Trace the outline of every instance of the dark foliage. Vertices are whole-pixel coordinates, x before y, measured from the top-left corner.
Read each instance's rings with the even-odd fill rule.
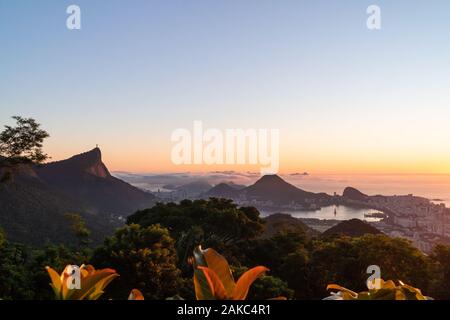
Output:
[[[176,242],[177,252],[180,259],[180,267],[185,271],[192,269],[186,262],[191,254],[195,246],[200,245],[214,248],[228,257],[231,263],[238,262],[232,259],[240,253],[241,244],[253,239],[262,234],[265,222],[259,217],[259,213],[254,207],[243,207],[239,208],[231,200],[210,198],[210,200],[183,200],[179,204],[171,203],[165,204],[159,203],[152,208],[136,212],[128,218],[127,224],[136,223],[144,227],[157,223],[168,229]]]
[[[4,130],[0,134],[0,156],[4,157],[7,163],[11,165],[22,162],[31,162],[40,163],[49,158],[42,150],[44,138],[50,137],[48,133],[40,128],[40,124],[31,118],[23,118],[15,115],[13,118],[16,122],[16,126],[13,127],[6,125]]]
[[[113,236],[106,239],[103,245],[95,251],[92,261],[97,268],[114,268],[121,276],[112,283],[105,297],[110,297],[116,299],[124,299],[129,293],[132,288],[136,288],[140,290],[147,299],[165,299],[178,293],[178,289],[182,286],[182,281],[179,270],[176,266],[177,259],[173,240],[170,236],[167,230],[158,225],[153,225],[146,227],[142,227],[136,224],[132,224],[117,230]]]

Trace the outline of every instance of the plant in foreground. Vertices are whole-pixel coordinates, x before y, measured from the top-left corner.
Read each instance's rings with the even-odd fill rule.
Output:
[[[144,297],[140,290],[136,289],[132,289],[132,290],[129,295],[128,300],[144,300]]]
[[[60,275],[50,267],[45,267],[52,281],[50,285],[53,289],[57,300],[97,300],[104,292],[104,288],[114,279],[119,276],[115,270],[109,268],[97,270],[91,265],[83,265],[79,268],[80,274],[80,285],[79,289],[73,289],[69,288],[68,283],[72,274],[72,269],[69,264]]]
[[[245,300],[247,296],[249,289],[253,282],[269,270],[263,266],[258,266],[247,271],[235,282],[227,260],[213,249],[211,248],[204,250],[199,246],[194,249],[194,256],[190,260],[194,267],[194,280],[195,292],[197,300]]]
[[[375,289],[370,288],[366,291],[358,293],[343,287],[336,284],[331,284],[327,286],[327,290],[338,290],[338,292],[332,292],[332,295],[324,299],[327,300],[431,300],[432,298],[423,295],[419,289],[403,283],[402,281],[398,281],[398,286],[393,280],[386,281],[379,279],[380,283],[379,288]]]

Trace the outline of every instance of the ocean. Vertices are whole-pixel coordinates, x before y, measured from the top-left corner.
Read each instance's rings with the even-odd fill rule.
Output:
[[[362,192],[369,195],[375,195],[379,194],[386,195],[404,195],[411,194],[427,198],[437,203],[445,203],[447,207],[450,207],[450,175],[283,175],[282,177],[287,181],[304,190],[315,192],[321,192],[342,194],[345,187],[350,186],[356,188]]]

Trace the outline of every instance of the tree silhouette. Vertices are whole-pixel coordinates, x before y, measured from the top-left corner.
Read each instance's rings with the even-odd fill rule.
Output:
[[[43,152],[42,148],[44,139],[50,136],[48,133],[40,128],[40,124],[31,118],[23,118],[19,116],[15,116],[11,117],[16,121],[16,126],[10,126],[6,125],[4,130],[0,134],[0,156],[6,159],[9,164],[28,162],[40,163],[48,159],[48,155]]]

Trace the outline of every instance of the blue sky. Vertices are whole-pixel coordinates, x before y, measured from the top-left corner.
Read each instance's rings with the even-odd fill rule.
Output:
[[[281,164],[284,170],[343,172],[355,167],[362,172],[450,172],[450,153],[447,147],[450,141],[450,89],[450,1],[440,1],[320,1],[209,0],[121,1],[48,1],[0,0],[0,125],[7,123],[9,117],[16,114],[36,118],[52,135],[45,148],[57,160],[100,144],[108,165],[116,170],[157,171],[170,169],[170,132],[179,127],[191,128],[193,120],[202,120],[205,126],[219,128],[281,128]],[[66,9],[69,4],[79,4],[82,14],[82,31],[70,31],[65,27]],[[372,4],[380,5],[382,12],[382,30],[370,32],[366,27],[366,8]]]

